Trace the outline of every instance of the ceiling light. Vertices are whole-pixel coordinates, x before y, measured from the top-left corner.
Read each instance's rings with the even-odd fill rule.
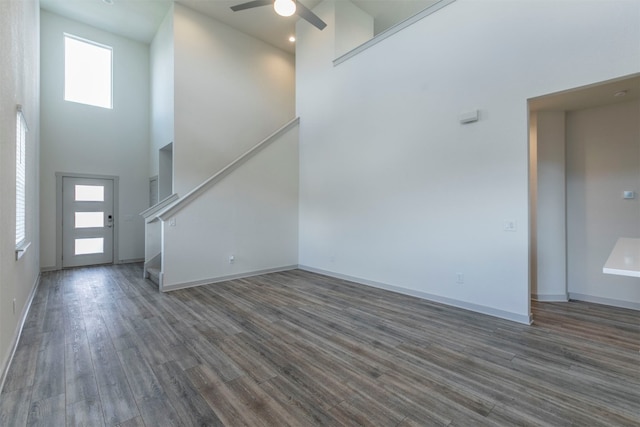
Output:
[[[290,36],[288,40],[293,43],[293,42],[297,41],[296,40],[295,36]]]
[[[621,97],[626,96],[626,95],[628,91],[626,90],[622,90],[617,92],[613,95],[616,97]]]
[[[274,5],[274,9],[276,13],[280,15],[285,17],[290,16],[294,14],[296,10],[296,3],[292,0],[275,0]]]

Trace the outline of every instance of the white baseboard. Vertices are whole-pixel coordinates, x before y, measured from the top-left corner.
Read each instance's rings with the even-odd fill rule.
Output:
[[[30,310],[33,299],[40,284],[41,276],[39,273],[34,284],[21,313],[14,335],[12,342],[7,354],[4,359],[2,365],[2,369],[0,379],[0,392],[2,392],[5,383],[6,377],[16,351],[25,321]]]
[[[533,321],[532,315],[522,315],[476,304],[466,302],[427,293],[369,280],[333,272],[303,265],[298,265],[299,269],[353,282],[406,295],[412,296],[475,312],[516,322],[530,325]]]
[[[161,279],[161,291],[165,292],[199,286],[203,285],[217,283],[237,279],[256,276],[271,273],[293,270],[299,267],[296,265],[291,265],[289,266],[285,266],[242,273],[199,280],[197,281],[187,282],[164,286]]]
[[[144,258],[137,258],[133,259],[128,259],[120,260],[113,264],[125,264],[136,263],[140,263],[144,262]]]
[[[536,301],[543,302],[566,302],[570,299],[569,298],[568,294],[564,293],[566,294],[531,294],[531,298]]]
[[[594,303],[612,306],[616,307],[636,310],[640,310],[640,303],[627,301],[595,296],[577,293],[569,292],[569,299]]]

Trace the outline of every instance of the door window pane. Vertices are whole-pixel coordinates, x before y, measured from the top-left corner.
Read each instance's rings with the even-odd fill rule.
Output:
[[[79,185],[75,185],[75,201],[96,201],[100,202],[104,201],[104,186]]]
[[[104,212],[75,212],[75,228],[87,228],[104,227]]]
[[[81,239],[75,239],[75,248],[74,255],[99,254],[104,252],[104,238],[83,238]]]

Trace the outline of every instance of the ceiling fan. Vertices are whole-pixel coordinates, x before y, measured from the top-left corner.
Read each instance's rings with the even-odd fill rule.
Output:
[[[320,30],[322,30],[328,25],[309,9],[297,0],[255,0],[233,6],[231,8],[234,12],[257,7],[273,4],[275,12],[282,16],[289,16],[296,14],[316,27]]]

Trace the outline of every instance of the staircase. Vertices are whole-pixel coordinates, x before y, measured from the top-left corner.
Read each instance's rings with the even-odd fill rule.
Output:
[[[297,264],[297,224],[298,140],[297,127],[300,119],[296,117],[185,195],[173,195],[141,213],[145,220],[145,250],[144,277],[157,285],[160,292],[267,272],[289,269]],[[272,165],[279,165],[275,171]]]
[[[159,287],[160,286],[160,282],[161,266],[157,267],[148,267],[147,270],[147,279],[149,280],[157,286]]]
[[[145,219],[145,260],[143,270],[143,277],[150,280],[161,288],[162,255],[161,230],[161,223],[157,215],[161,211],[179,199],[177,194],[173,194],[164,199],[157,204],[144,211],[140,215]]]

